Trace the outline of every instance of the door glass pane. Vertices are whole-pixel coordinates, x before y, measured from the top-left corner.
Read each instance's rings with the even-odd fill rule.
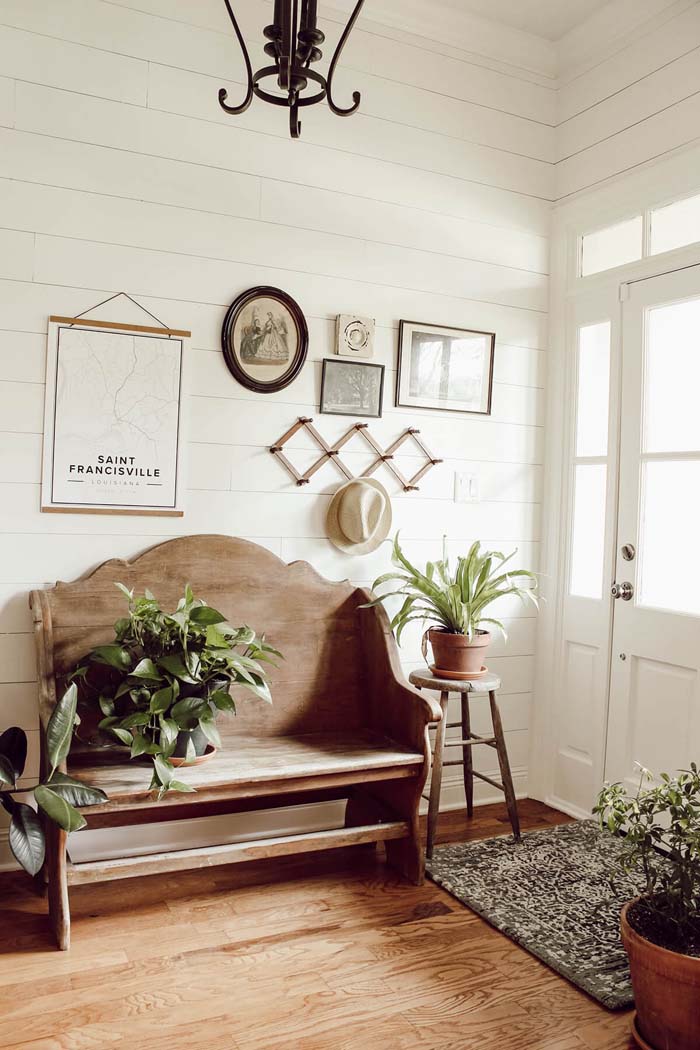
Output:
[[[648,312],[645,382],[645,404],[643,446],[645,452],[668,452],[700,450],[700,411],[698,407],[698,390],[700,386],[700,298],[654,308]]]
[[[570,593],[577,596],[600,599],[602,595],[604,554],[606,491],[607,468],[605,464],[580,464],[575,467],[574,492],[574,504],[570,585]]]
[[[695,556],[700,518],[700,460],[666,460],[646,462],[643,467],[641,537],[640,604],[681,612],[700,615],[700,560]]]
[[[694,196],[652,211],[651,216],[651,235],[650,250],[652,254],[668,251],[700,240],[700,196]]]
[[[576,456],[606,456],[608,443],[608,417],[611,322],[586,325],[579,330],[578,389],[577,404]]]
[[[631,219],[587,234],[582,237],[581,276],[586,276],[641,259],[642,253],[643,216],[639,215]]]

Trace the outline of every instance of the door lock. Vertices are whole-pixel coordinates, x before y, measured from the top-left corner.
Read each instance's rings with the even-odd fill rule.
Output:
[[[632,583],[627,581],[619,584],[615,581],[611,588],[611,594],[614,599],[621,599],[624,601],[629,601],[632,599],[634,592],[634,588]]]

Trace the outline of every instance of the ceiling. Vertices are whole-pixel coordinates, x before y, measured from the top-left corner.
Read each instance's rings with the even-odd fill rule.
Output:
[[[593,14],[607,5],[608,0],[443,0],[444,5],[462,12],[466,10],[485,18],[555,41],[559,39],[569,31],[584,22]]]

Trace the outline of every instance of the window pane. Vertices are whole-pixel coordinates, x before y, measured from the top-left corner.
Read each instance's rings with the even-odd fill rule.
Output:
[[[607,470],[606,464],[585,464],[575,466],[575,477],[570,589],[572,595],[598,599],[602,598],[604,551],[606,490]]]
[[[689,460],[677,461],[650,461],[644,464],[643,472],[641,535],[640,604],[681,612],[700,615],[700,560],[695,555],[700,517],[700,461]]]
[[[608,447],[608,417],[611,322],[583,326],[579,331],[576,456],[606,456]]]
[[[700,196],[694,196],[652,211],[651,216],[651,239],[650,250],[652,254],[668,251],[700,240]]]
[[[648,312],[645,381],[645,407],[643,432],[643,447],[646,452],[700,451],[700,412],[698,408],[698,391],[700,387],[700,298],[652,309]]]
[[[581,276],[586,276],[641,259],[642,253],[643,215],[639,215],[630,220],[584,235],[582,241]]]

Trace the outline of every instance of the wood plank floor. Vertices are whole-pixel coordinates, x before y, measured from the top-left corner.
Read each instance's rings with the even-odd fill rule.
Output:
[[[69,953],[54,951],[45,926],[45,901],[32,894],[21,874],[1,876],[2,923],[0,935],[0,1046],[39,1050],[629,1050],[630,1013],[611,1014],[496,931],[429,881],[419,889],[395,878],[374,848],[359,848],[308,857],[82,887],[72,890],[73,944]],[[470,825],[460,813],[442,816],[441,841],[486,837],[508,831],[504,806],[479,807]],[[543,827],[569,819],[533,800],[519,803],[524,830]]]

